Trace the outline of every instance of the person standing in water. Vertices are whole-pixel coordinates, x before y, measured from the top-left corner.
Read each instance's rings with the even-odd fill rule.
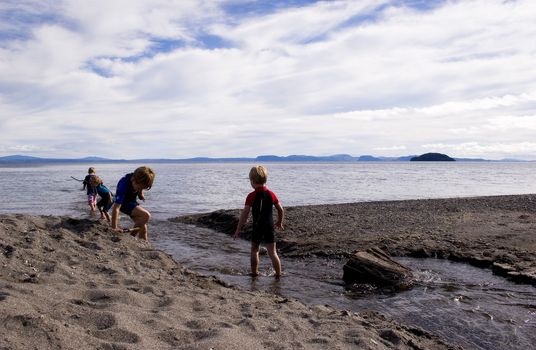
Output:
[[[284,211],[275,193],[270,190],[266,187],[267,177],[268,171],[264,166],[260,165],[251,168],[249,175],[250,183],[254,191],[248,194],[244,208],[241,213],[237,227],[233,237],[235,239],[239,237],[242,229],[248,218],[251,210],[253,222],[252,228],[251,251],[250,259],[251,263],[251,275],[254,277],[258,276],[259,254],[259,249],[261,242],[265,243],[267,251],[271,259],[276,278],[281,277],[281,263],[276,249],[275,234],[272,209],[275,205],[278,214],[278,218],[275,224],[275,228],[283,230]]]

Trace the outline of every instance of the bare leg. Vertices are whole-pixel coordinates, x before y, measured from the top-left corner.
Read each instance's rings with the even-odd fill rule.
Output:
[[[138,228],[138,238],[142,239],[147,240],[147,223],[149,220],[151,216],[149,212],[140,206],[138,206],[132,211],[131,216],[132,220],[133,218],[134,224],[134,228]]]
[[[259,244],[257,243],[252,242],[251,245],[251,254],[250,258],[251,264],[251,274],[253,277],[258,276],[259,272],[258,273],[259,257]]]
[[[280,278],[281,274],[281,263],[276,250],[276,246],[275,242],[270,244],[266,244],[267,252],[271,259],[273,267],[275,271],[275,276]]]
[[[90,214],[92,217],[95,216],[96,212],[96,202],[94,198],[89,204],[90,208]]]

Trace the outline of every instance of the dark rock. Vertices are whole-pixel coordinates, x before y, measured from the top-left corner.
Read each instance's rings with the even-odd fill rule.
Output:
[[[493,273],[498,274],[496,275],[507,276],[509,273],[514,272],[515,272],[516,269],[511,265],[504,263],[498,263],[496,262],[492,264],[492,269]]]
[[[356,252],[343,267],[343,280],[347,283],[368,283],[380,286],[398,287],[403,286],[407,289],[412,276],[411,270],[393,260],[385,253],[376,247],[363,251]]]
[[[488,258],[478,257],[471,257],[467,259],[468,263],[473,266],[482,268],[486,268],[490,267],[493,263],[493,261],[492,260]]]
[[[400,343],[401,339],[399,335],[393,330],[389,329],[385,329],[380,331],[380,337],[390,342],[391,343],[396,345]]]
[[[530,272],[525,272],[527,273],[521,272],[512,271],[507,273],[507,278],[517,283],[530,284],[536,285],[536,271]]]
[[[411,257],[418,258],[428,258],[432,256],[426,249],[422,248],[415,250],[410,252],[409,256]]]
[[[15,249],[13,246],[9,245],[5,245],[0,243],[0,248],[4,249],[3,250],[3,253],[5,257],[10,258],[13,254],[15,250]]]

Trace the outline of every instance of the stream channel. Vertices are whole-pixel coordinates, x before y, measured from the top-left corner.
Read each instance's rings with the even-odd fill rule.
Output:
[[[186,267],[207,276],[215,276],[228,283],[250,291],[263,291],[297,299],[309,305],[327,304],[337,308],[354,312],[373,310],[404,324],[417,326],[440,336],[450,344],[459,345],[467,349],[533,349],[536,342],[536,287],[513,283],[503,278],[492,274],[491,270],[477,268],[466,264],[437,259],[396,258],[397,261],[411,268],[416,276],[416,285],[408,291],[386,294],[355,294],[347,289],[342,281],[342,270],[345,260],[313,257],[304,259],[293,259],[281,257],[284,276],[278,280],[274,279],[269,256],[261,255],[260,267],[261,276],[253,279],[249,275],[249,242],[241,239],[235,240],[224,234],[210,229],[158,220],[150,237],[154,246],[172,255],[174,259]]]

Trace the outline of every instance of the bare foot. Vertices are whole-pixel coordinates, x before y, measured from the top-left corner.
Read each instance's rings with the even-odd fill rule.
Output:
[[[128,233],[135,238],[138,233],[140,229],[139,227],[133,227],[135,228],[128,229],[124,229],[123,231],[124,233]]]

